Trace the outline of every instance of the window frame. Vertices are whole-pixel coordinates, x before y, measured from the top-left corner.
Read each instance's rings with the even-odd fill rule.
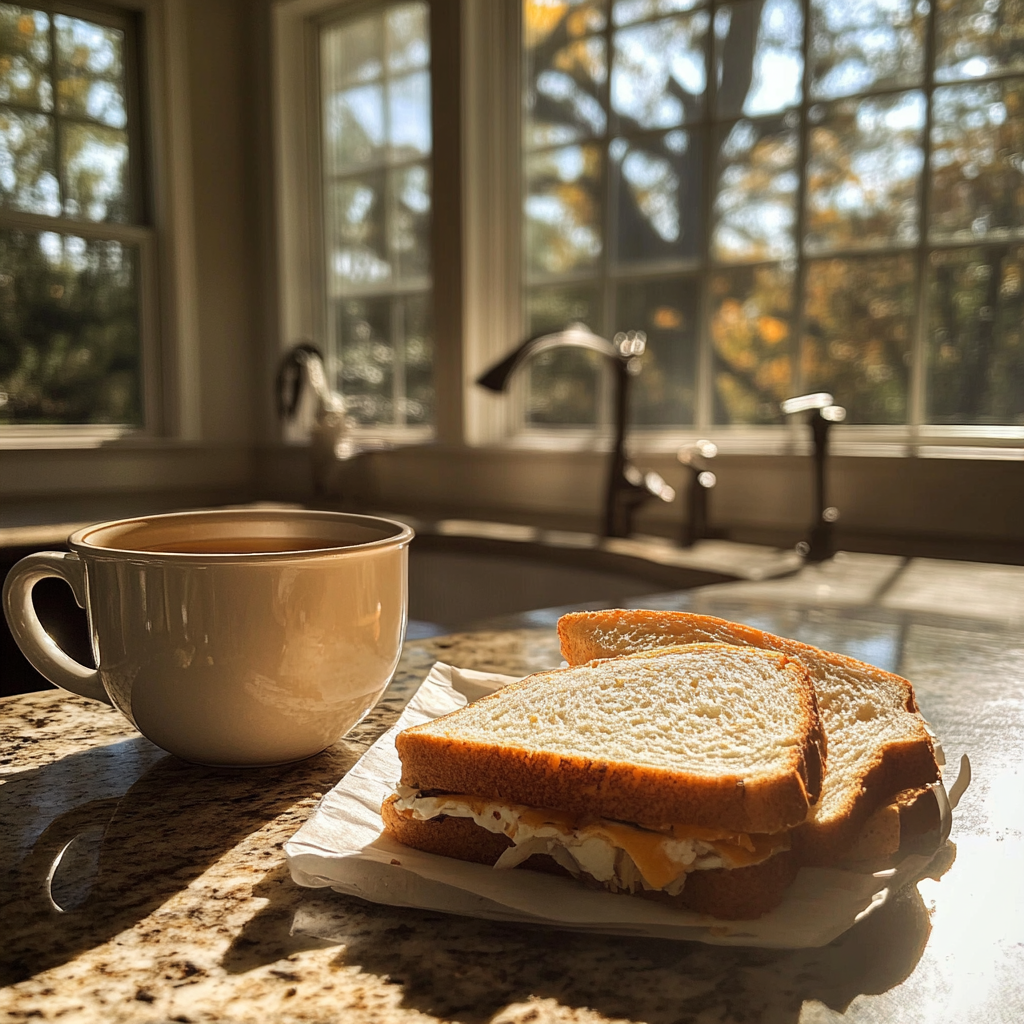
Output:
[[[395,0],[281,0],[273,8],[272,73],[274,88],[274,151],[276,187],[277,265],[279,286],[278,351],[281,355],[300,340],[312,340],[322,346],[329,364],[335,358],[329,344],[328,289],[325,271],[323,184],[324,178],[321,149],[319,33],[323,26],[386,6]],[[433,425],[394,425],[356,426],[352,433],[402,444],[419,444],[437,441],[460,443],[462,436],[462,280],[461,119],[440,118],[437,112],[459,107],[460,5],[426,0],[429,9],[432,146],[427,162],[431,169],[431,253],[430,296],[433,330],[435,417]],[[279,424],[279,436],[289,444],[303,441],[287,434]],[[392,297],[398,290],[387,287],[381,293]]]
[[[803,298],[808,263],[818,260],[899,255],[913,256],[915,271],[915,327],[910,348],[912,361],[907,390],[907,423],[886,425],[842,424],[833,433],[832,450],[844,455],[885,456],[922,454],[943,457],[952,452],[975,458],[1015,458],[1024,455],[1024,425],[932,424],[925,420],[926,351],[928,336],[928,268],[930,252],[983,248],[1004,243],[1024,245],[1024,238],[931,241],[927,230],[931,193],[928,177],[932,158],[933,93],[938,89],[957,85],[1022,79],[1020,70],[999,71],[979,79],[934,81],[937,17],[933,4],[926,26],[922,81],[917,85],[876,87],[835,100],[812,99],[809,88],[810,4],[799,0],[803,10],[801,100],[778,115],[792,111],[799,115],[799,188],[795,198],[793,306],[790,321],[798,376],[793,393],[801,393],[798,354],[806,320]],[[919,237],[914,245],[812,252],[803,243],[811,107],[874,96],[892,96],[919,91],[925,98],[925,120],[921,131],[923,164],[920,175]],[[608,99],[615,27],[609,10],[604,30],[593,34],[605,41],[609,71],[600,93],[609,118],[604,133],[580,139],[579,144],[594,143],[602,148],[602,252],[593,271],[531,279],[526,270],[524,213],[516,227],[516,240],[521,256],[521,315],[524,320],[529,287],[578,283],[605,289],[602,316],[606,321],[613,306],[612,290],[628,279],[652,281],[671,276],[690,275],[699,285],[695,367],[695,422],[691,425],[631,428],[631,446],[642,452],[669,453],[700,438],[712,438],[723,454],[790,454],[805,450],[804,427],[795,417],[778,425],[714,424],[712,384],[713,353],[709,333],[709,280],[717,270],[779,265],[782,259],[721,263],[711,252],[716,151],[715,134],[745,118],[741,115],[715,119],[715,14],[728,0],[705,0],[710,24],[703,44],[708,75],[702,116],[680,127],[706,133],[702,170],[702,231],[697,258],[637,266],[615,265],[611,252],[614,189],[609,180],[608,142],[617,136]],[[512,391],[504,444],[523,448],[584,450],[611,444],[607,374],[599,398],[597,426],[541,426],[526,422],[526,387],[521,383]],[[554,144],[519,151],[520,167],[530,154],[560,148]],[[517,38],[522,72],[524,81],[528,56]],[[654,13],[635,24],[652,24],[668,16]],[[657,136],[672,129],[659,127],[640,134]],[[526,196],[525,179],[520,190],[520,211]],[[522,20],[522,0],[514,0],[514,5]],[[518,97],[524,123],[523,86]]]
[[[154,75],[162,64],[152,51],[162,32],[153,24],[157,19],[157,0],[127,0],[120,4],[67,3],[60,0],[25,0],[26,6],[50,14],[52,40],[52,15],[62,14],[120,30],[125,33],[125,88],[132,217],[128,223],[99,222],[59,215],[49,216],[0,208],[0,227],[31,232],[49,232],[92,240],[119,241],[138,246],[139,347],[142,424],[3,424],[0,428],[0,448],[91,447],[122,439],[149,438],[166,431],[171,424],[167,400],[171,391],[165,374],[167,361],[161,349],[160,256],[156,222],[156,198],[152,187],[154,155],[157,148],[148,99],[163,92]],[[60,116],[54,107],[55,129],[59,134]],[[147,77],[143,71],[152,61],[153,69]]]

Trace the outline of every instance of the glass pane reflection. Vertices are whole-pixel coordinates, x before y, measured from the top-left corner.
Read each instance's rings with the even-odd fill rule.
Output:
[[[603,383],[603,359],[584,350],[562,349],[540,354],[526,365],[527,381],[526,423],[539,426],[592,426],[597,423],[599,402]],[[572,323],[580,322],[600,334],[602,327],[600,297],[596,287],[589,285],[565,285],[529,289],[526,299],[527,332],[532,335],[560,330]]]
[[[139,332],[138,249],[120,242],[92,240],[50,232],[41,233],[4,230],[0,232],[0,306],[5,312],[0,323],[0,423],[49,424],[119,423],[137,425],[142,424],[141,341]]]
[[[803,60],[802,50],[803,28],[803,10],[799,0],[767,0],[763,3],[724,4],[715,11],[715,28],[716,109],[719,117],[753,116],[777,113],[800,103],[802,92]]]
[[[915,320],[915,257],[907,255],[809,262],[805,271],[805,327],[801,345],[802,388],[807,391],[829,391],[847,411],[847,423],[894,424],[906,421],[910,354]]]
[[[320,35],[321,73],[325,86],[325,92],[347,84],[372,81],[381,77],[383,70],[383,28],[381,18],[375,14],[358,19],[347,20],[337,25],[325,27]]]
[[[706,84],[705,40],[709,26],[709,14],[702,10],[689,15],[643,24],[616,32],[614,38],[615,53],[611,81],[611,105],[618,118],[618,130],[627,131],[637,128],[666,128],[699,119],[703,113]]]
[[[914,0],[810,0],[810,47],[809,51],[810,95],[817,99],[832,99],[874,89],[915,85],[922,82],[924,70],[925,34],[929,4]]]
[[[695,414],[698,337],[699,278],[675,278],[664,280],[624,283],[617,286],[615,331],[642,330],[647,333],[647,349],[641,358],[642,372],[633,382],[630,417],[637,426],[662,426],[693,423]]]
[[[1024,424],[1024,245],[1004,245],[932,253],[929,268],[929,300],[930,314],[927,365],[927,422],[941,424]]]
[[[1014,79],[1004,82],[974,83],[937,88],[933,96],[932,157],[932,182],[930,236],[933,240],[962,239],[1019,235],[1024,227],[1024,80]]]
[[[389,298],[349,298],[336,303],[335,326],[337,334],[337,350],[340,361],[340,389],[346,398],[346,409],[357,423],[367,425],[394,421],[394,349],[391,343],[390,302]]]
[[[568,147],[530,155],[526,160],[527,193],[525,201],[527,263],[530,270],[543,273],[561,273],[594,265],[602,252],[602,169],[601,148],[596,145]]]
[[[57,43],[58,110],[60,114],[94,120],[115,128],[125,128],[127,120],[124,86],[124,33],[118,30],[58,14],[54,18]]]
[[[713,370],[715,403],[714,422],[721,424],[764,424],[782,422],[780,402],[793,394],[793,344],[791,331],[794,273],[792,266],[775,264],[750,268],[735,268],[714,273],[710,282],[710,317],[709,330],[714,356]]]
[[[0,203],[11,209],[51,216],[58,216],[61,210],[59,185],[56,175],[54,148],[54,123],[51,115],[24,113],[0,106]]]
[[[426,165],[420,164],[392,171],[389,185],[392,207],[389,223],[389,246],[398,279],[406,280],[422,279],[430,273],[430,224],[431,202],[430,172]]]
[[[560,30],[550,33],[528,54],[529,82],[525,97],[526,107],[525,141],[527,148],[562,144],[600,135],[606,130],[607,118],[601,96],[607,77],[607,60],[605,39],[599,36],[576,39],[567,38],[568,32],[564,24]]]
[[[404,361],[404,395],[399,398],[399,421],[411,425],[426,425],[434,422],[435,394],[433,380],[433,331],[430,298],[426,295],[414,295],[396,300],[401,318]]]
[[[663,15],[682,12],[704,5],[705,0],[613,0],[613,24],[617,26],[632,24],[636,22]]]
[[[431,149],[430,78],[428,72],[420,72],[390,81],[388,86],[389,122],[390,142],[395,159],[407,159],[429,154]]]
[[[10,103],[46,111],[52,111],[52,88],[49,75],[50,52],[49,17],[44,12],[7,4],[0,4],[0,103]]]
[[[936,57],[935,76],[937,81],[944,82],[976,78],[1005,71],[1024,71],[1024,5],[1018,0],[940,0],[936,30]]]
[[[423,3],[411,3],[392,8],[387,11],[385,17],[388,70],[395,73],[428,66],[430,57],[429,40],[428,9]]]
[[[712,238],[712,258],[724,262],[780,259],[795,255],[796,198],[799,179],[798,167],[799,139],[797,129],[788,125],[788,119],[776,118],[762,121],[742,121],[721,128],[716,170],[716,188],[713,208],[715,220]]]
[[[616,257],[621,264],[672,259],[693,259],[699,256],[702,243],[702,168],[704,147],[703,132],[678,129],[663,136],[628,142],[624,139],[614,139],[610,146],[611,163],[617,186],[616,221]]]
[[[923,164],[924,95],[917,91],[895,95],[845,100],[812,108],[809,142],[806,245],[811,252],[917,242],[921,168]]]
[[[129,153],[127,132],[120,130],[82,123],[67,122],[63,125],[61,154],[65,212],[69,215],[95,221],[127,222],[131,219],[127,176]]]
[[[357,287],[385,283],[391,278],[392,270],[385,247],[384,214],[385,173],[381,171],[360,177],[347,179],[327,186],[326,193],[328,277],[332,292],[350,291]]]

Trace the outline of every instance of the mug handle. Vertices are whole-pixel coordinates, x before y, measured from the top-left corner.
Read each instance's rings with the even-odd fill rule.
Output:
[[[55,685],[78,695],[107,704],[112,704],[103,687],[98,670],[85,667],[67,655],[46,632],[36,613],[32,599],[32,591],[36,583],[48,577],[62,578],[71,588],[79,606],[85,608],[85,568],[76,553],[48,551],[31,554],[20,560],[7,575],[3,590],[4,611],[12,634],[25,657],[36,670]]]

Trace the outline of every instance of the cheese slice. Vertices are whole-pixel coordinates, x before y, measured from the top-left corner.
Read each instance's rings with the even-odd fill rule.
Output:
[[[513,843],[494,866],[511,869],[537,853],[549,855],[573,874],[586,873],[616,889],[646,889],[678,893],[690,871],[750,866],[790,847],[788,831],[768,836],[694,826],[676,825],[654,828],[599,818],[582,821],[562,811],[504,803],[466,794],[425,795],[408,787],[398,786],[395,810],[407,817],[423,820],[446,816],[470,818],[489,831],[507,836]]]

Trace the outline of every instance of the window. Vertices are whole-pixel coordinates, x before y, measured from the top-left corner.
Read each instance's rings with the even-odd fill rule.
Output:
[[[781,423],[779,400],[807,391],[831,390],[854,423],[905,432],[964,426],[1022,433],[1024,416],[1024,5],[1018,0],[607,0],[523,0],[523,235],[525,319],[531,334],[578,320],[607,335],[632,328],[647,331],[648,347],[632,414],[638,427],[738,427]],[[601,416],[600,372],[584,354],[567,350],[535,361],[527,390],[524,426],[591,425]]]
[[[152,258],[151,232],[145,225],[133,17],[40,3],[29,7],[0,3],[0,424],[108,424],[137,429],[153,418],[145,397],[142,332],[143,277]]]
[[[327,21],[319,27],[319,42],[323,251],[326,333],[331,371],[351,417],[363,427],[430,430],[434,422],[431,286],[431,90],[428,4],[419,2],[379,6],[369,13]]]

